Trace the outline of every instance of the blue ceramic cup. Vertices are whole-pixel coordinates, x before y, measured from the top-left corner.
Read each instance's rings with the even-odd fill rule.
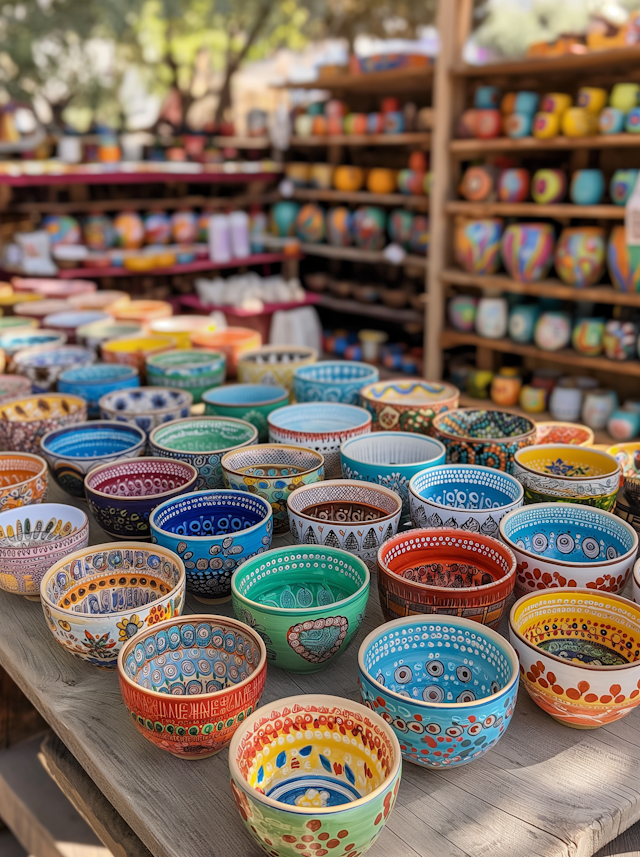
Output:
[[[509,335],[514,342],[525,344],[530,343],[533,339],[536,324],[540,314],[540,309],[538,305],[530,304],[521,304],[512,309],[509,316],[508,327],[508,331]]]
[[[495,109],[499,107],[501,95],[501,91],[499,87],[489,85],[479,86],[475,93],[474,100],[474,107],[477,109]]]
[[[595,205],[601,202],[605,189],[605,182],[602,170],[598,169],[586,169],[576,171],[573,175],[570,187],[570,198],[573,203],[579,205]]]
[[[617,134],[624,132],[626,114],[623,111],[615,107],[606,107],[601,113],[599,119],[599,130],[601,134]]]
[[[524,114],[532,116],[538,111],[540,98],[539,94],[532,91],[524,91],[524,90],[517,93],[515,101],[515,108],[514,112],[520,114]]]

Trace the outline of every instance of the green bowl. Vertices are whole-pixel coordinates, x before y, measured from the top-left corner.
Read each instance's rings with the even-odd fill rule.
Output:
[[[209,390],[203,394],[202,399],[205,403],[205,414],[237,418],[245,420],[255,425],[259,432],[259,442],[264,444],[268,439],[268,423],[267,418],[270,413],[289,404],[290,394],[286,388],[262,384],[234,384],[215,389]]]
[[[203,393],[222,384],[225,378],[226,358],[224,354],[213,350],[193,349],[179,349],[150,356],[145,360],[148,384],[155,386],[166,386],[186,390],[193,395],[194,403],[201,403]]]
[[[233,606],[236,617],[259,633],[266,645],[268,658],[273,665],[298,673],[309,673],[321,670],[341,654],[356,634],[364,618],[369,593],[370,573],[364,562],[352,554],[339,549],[311,545],[295,546],[272,549],[246,562],[238,568],[231,580]]]

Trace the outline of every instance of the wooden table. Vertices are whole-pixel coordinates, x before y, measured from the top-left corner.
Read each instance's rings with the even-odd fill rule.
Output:
[[[559,725],[535,706],[521,688],[513,721],[497,748],[466,767],[438,772],[405,763],[399,797],[387,826],[369,854],[378,857],[589,857],[640,818],[640,710],[612,725],[581,732]],[[99,670],[66,653],[54,640],[45,623],[40,604],[0,592],[0,662],[55,731],[95,785],[154,857],[258,857],[261,853],[243,827],[229,788],[227,750],[210,759],[188,762],[175,758],[149,744],[131,723],[121,699],[116,673]],[[358,699],[356,658],[360,640],[382,621],[374,579],[366,620],[353,645],[331,666],[313,676],[291,675],[270,666],[263,702],[301,693],[325,693]],[[188,597],[186,612],[231,614],[230,603],[214,611]],[[49,500],[68,503],[71,499],[52,485]],[[94,524],[90,542],[110,541]],[[134,857],[133,845],[126,854]]]

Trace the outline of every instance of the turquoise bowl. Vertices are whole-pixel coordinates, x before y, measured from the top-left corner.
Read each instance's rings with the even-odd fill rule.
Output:
[[[343,550],[312,545],[296,546],[273,549],[243,564],[232,577],[231,583],[233,606],[236,617],[260,633],[267,649],[267,657],[273,665],[297,673],[310,673],[323,669],[343,652],[356,634],[365,616],[370,580],[369,570],[361,559]]]
[[[269,432],[267,419],[268,415],[277,409],[289,404],[290,394],[286,388],[260,384],[234,384],[215,389],[209,390],[202,395],[202,399],[205,403],[205,415],[229,417],[242,419],[255,425],[259,433],[258,439],[260,443],[267,441]]]
[[[224,354],[213,350],[195,349],[177,349],[150,356],[146,360],[146,371],[148,384],[152,386],[170,387],[188,391],[193,397],[194,403],[200,403],[204,392],[222,384],[225,378],[226,358]]]
[[[78,367],[64,370],[58,381],[58,391],[62,393],[70,393],[84,398],[87,402],[88,416],[96,419],[100,413],[98,402],[102,396],[118,390],[140,386],[139,374],[136,368],[119,364],[97,364],[95,365]]]
[[[359,401],[359,393],[363,386],[379,381],[379,370],[365,363],[354,361],[326,361],[297,368],[294,373],[293,384],[293,392],[298,403],[311,402],[338,402],[357,405]]]

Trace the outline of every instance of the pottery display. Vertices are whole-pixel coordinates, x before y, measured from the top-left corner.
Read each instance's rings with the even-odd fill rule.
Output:
[[[139,335],[141,336],[126,337],[118,339],[109,339],[101,344],[100,349],[103,361],[107,363],[118,363],[132,366],[137,369],[142,377],[144,377],[146,360],[153,355],[174,349],[176,345],[176,340],[168,336],[150,335]]]
[[[598,356],[603,351],[603,342],[605,331],[605,318],[581,318],[574,324],[571,339],[572,344],[575,350],[586,356]]]
[[[204,392],[224,383],[226,358],[221,352],[199,349],[189,349],[185,348],[150,356],[146,361],[146,371],[148,383],[153,386],[176,388],[190,392],[196,405],[201,401]]]
[[[640,507],[640,442],[613,445],[607,449],[608,454],[614,457],[620,466],[620,484],[629,502]]]
[[[589,447],[593,445],[594,439],[594,434],[592,430],[586,426],[570,422],[536,422],[536,444],[570,444]],[[563,388],[557,388],[559,391]]]
[[[148,435],[155,428],[170,421],[188,417],[193,400],[191,393],[185,390],[151,386],[117,390],[103,395],[98,401],[101,418],[107,420],[116,420],[136,425]]]
[[[14,399],[0,406],[0,447],[4,450],[20,450],[21,452],[40,453],[40,440],[44,435],[53,430],[86,421],[87,417],[86,401],[78,396],[50,393]]]
[[[504,337],[507,333],[508,321],[508,305],[506,300],[501,297],[481,297],[478,303],[477,311],[475,319],[475,330],[481,337],[492,339],[499,339]]]
[[[396,732],[404,760],[428,768],[441,769],[459,767],[481,757],[496,745],[509,725],[515,707],[519,677],[518,658],[511,645],[498,633],[473,621],[455,616],[431,618],[423,616],[400,618],[374,629],[361,644],[358,657],[359,684],[362,701],[385,720]],[[478,654],[470,660],[467,653],[471,650]]]
[[[449,321],[454,329],[464,332],[470,332],[474,329],[478,303],[478,298],[468,295],[457,295],[448,302],[447,309],[447,314]]]
[[[606,242],[604,229],[597,227],[575,227],[563,229],[555,248],[554,263],[556,271],[563,282],[581,288],[592,286],[599,282],[604,272],[606,257]]]
[[[327,666],[344,651],[355,636],[364,618],[369,593],[370,573],[365,563],[356,556],[341,549],[311,545],[299,546],[295,545],[271,550],[242,564],[231,579],[233,607],[236,617],[260,634],[267,648],[267,658],[272,665],[297,673],[313,673]]]
[[[606,357],[612,360],[616,360],[621,361],[633,359],[636,355],[636,343],[638,336],[638,326],[635,322],[629,321],[620,321],[613,319],[606,322],[603,337],[603,346]]]
[[[30,380],[33,393],[45,393],[55,390],[59,379],[65,371],[74,367],[80,367],[87,366],[95,362],[96,356],[93,350],[85,347],[69,345],[43,351],[37,348],[20,351],[15,354],[13,362],[13,371],[24,376]]]
[[[268,414],[277,409],[289,404],[290,398],[289,391],[282,387],[264,384],[234,384],[209,390],[202,394],[202,399],[205,404],[205,414],[209,415],[235,417],[251,423],[258,429],[259,434],[258,438],[260,443],[264,443],[268,438],[268,425],[267,420]]]
[[[296,402],[340,402],[348,404],[358,404],[360,391],[366,385],[377,382],[379,377],[378,369],[365,363],[353,361],[324,361],[296,368],[293,377],[293,391]]]
[[[533,175],[531,183],[531,195],[535,203],[544,204],[549,204],[562,202],[565,197],[567,188],[567,184],[565,172],[559,169],[539,169]]]
[[[534,334],[534,342],[541,351],[553,352],[564,349],[570,343],[572,332],[571,318],[567,313],[561,312],[550,311],[542,313],[536,324]]]
[[[587,391],[584,398],[584,402],[582,410],[582,419],[590,428],[596,431],[604,429],[608,421],[618,404],[618,400],[615,391],[597,387]]]
[[[552,264],[555,241],[553,227],[547,223],[517,223],[510,225],[505,229],[501,244],[502,259],[509,274],[512,278],[521,282],[536,282],[546,277]]]
[[[540,313],[540,308],[534,304],[519,304],[512,308],[509,314],[508,325],[507,329],[509,337],[518,343],[526,344],[532,342],[535,329]]]
[[[607,260],[608,270],[613,284],[619,290],[628,293],[635,293],[640,291],[640,266],[633,261],[626,241],[625,226],[618,225],[613,227],[609,239],[607,251]],[[0,347],[2,347],[2,337],[0,337]]]
[[[571,201],[577,205],[596,205],[600,203],[604,195],[605,187],[605,182],[602,170],[598,169],[582,169],[573,173],[571,180],[569,194]]]
[[[503,411],[493,410],[457,409],[437,415],[433,422],[433,433],[444,445],[447,451],[447,463],[476,464],[512,473],[514,453],[531,445],[535,438],[535,424],[527,418]]]
[[[296,369],[317,362],[318,354],[315,349],[306,347],[278,346],[263,346],[256,350],[239,355],[237,366],[237,373],[239,381],[243,383],[262,384],[283,387],[293,394],[293,382]]]
[[[467,220],[457,223],[454,232],[454,249],[455,259],[467,273],[486,275],[496,273],[500,266],[500,244],[503,232],[503,221],[499,219],[485,219],[481,220]]]
[[[46,461],[38,455],[20,452],[5,452],[0,454],[0,511],[41,503],[46,500],[48,488],[48,466]]]
[[[65,368],[59,376],[57,386],[60,393],[74,394],[86,400],[89,418],[96,418],[100,416],[99,400],[106,394],[126,389],[139,387],[140,383],[138,372],[135,368],[118,364],[96,364],[71,368]]]
[[[432,422],[437,414],[457,407],[461,391],[450,384],[420,380],[410,380],[398,379],[380,382],[363,387],[360,394],[362,406],[368,410],[372,417],[372,431],[399,431],[431,434]]]
[[[262,345],[262,338],[260,333],[250,328],[229,327],[223,330],[207,331],[199,331],[193,334],[191,338],[194,347],[211,349],[224,354],[226,358],[226,375],[227,379],[236,377],[238,360],[241,355],[249,351],[253,351]]]

